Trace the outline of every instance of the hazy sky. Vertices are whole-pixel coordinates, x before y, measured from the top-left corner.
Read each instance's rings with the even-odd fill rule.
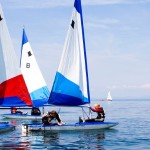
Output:
[[[111,91],[112,98],[150,98],[150,0],[82,0],[82,6],[84,25],[87,54],[89,73],[89,77],[91,96],[93,98],[100,98],[98,99],[106,98],[108,91]],[[23,25],[24,26],[30,43],[42,72],[50,90],[51,89],[55,74],[58,67],[71,16],[74,2],[74,0],[0,0],[8,27],[19,59],[20,55],[22,32]]]

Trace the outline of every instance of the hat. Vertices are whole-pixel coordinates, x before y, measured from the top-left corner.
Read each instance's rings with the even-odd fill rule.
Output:
[[[100,106],[100,104],[95,104],[94,107],[99,108]]]
[[[56,115],[57,114],[55,110],[53,110],[49,112],[49,114]]]

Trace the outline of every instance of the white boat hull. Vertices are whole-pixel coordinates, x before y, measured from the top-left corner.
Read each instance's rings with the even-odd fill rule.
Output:
[[[10,124],[6,122],[1,122],[0,125],[0,133],[6,132],[9,131],[15,130],[15,126]]]
[[[8,119],[23,119],[36,120],[42,120],[42,116],[41,115],[39,116],[34,115],[22,114],[2,114],[1,116]]]
[[[61,125],[63,126],[55,125],[51,125],[35,124],[22,124],[22,130],[23,132],[36,131],[62,131],[77,130],[87,130],[102,129],[110,128],[119,124],[116,122],[84,122],[82,123],[67,124]]]

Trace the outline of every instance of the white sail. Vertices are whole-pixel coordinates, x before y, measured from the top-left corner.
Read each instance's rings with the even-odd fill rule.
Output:
[[[108,101],[112,101],[112,98],[109,90],[107,98]]]
[[[38,65],[34,54],[27,37],[25,31],[25,29],[23,29],[22,44],[21,66],[21,70],[27,86],[28,90],[30,94],[30,96],[34,106],[41,106],[46,103],[47,103],[49,96],[49,91],[45,81]]]

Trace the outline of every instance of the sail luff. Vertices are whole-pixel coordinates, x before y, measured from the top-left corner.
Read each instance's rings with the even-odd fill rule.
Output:
[[[84,52],[84,56],[85,60],[84,58],[85,62],[86,74],[87,88],[88,94],[89,104],[90,102],[90,97],[89,82],[88,71],[87,62],[86,47],[85,42],[84,27],[83,20],[82,9],[81,5],[82,7],[81,0],[76,0],[74,4],[74,5],[78,11],[78,7],[80,9],[79,12],[80,10],[81,19],[82,33],[83,42]]]

